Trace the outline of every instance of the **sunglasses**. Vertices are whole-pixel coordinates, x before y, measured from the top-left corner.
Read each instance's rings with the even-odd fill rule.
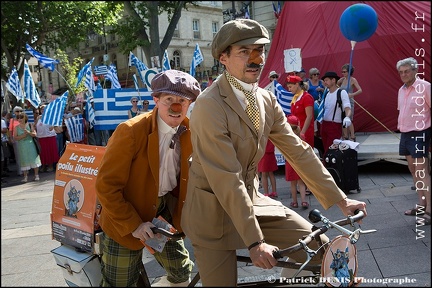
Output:
[[[315,73],[310,75],[314,76],[319,76],[321,74],[319,73]]]
[[[149,102],[145,102],[142,104],[146,105],[149,105]]]
[[[132,101],[133,103],[136,102],[135,103],[139,101],[135,101],[136,100]]]

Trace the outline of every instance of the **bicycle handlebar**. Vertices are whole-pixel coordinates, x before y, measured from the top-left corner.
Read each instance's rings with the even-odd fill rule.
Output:
[[[313,231],[308,235],[304,237],[305,238],[298,241],[303,243],[298,243],[292,246],[285,249],[279,250],[275,250],[272,255],[277,259],[283,258],[284,256],[288,256],[294,252],[299,250],[303,248],[303,244],[307,245],[314,239],[318,238],[322,234],[328,231],[328,229],[333,227],[328,225],[328,219],[324,217],[318,209],[313,209],[309,214],[309,218],[311,222],[316,223],[322,220],[325,224],[319,227],[313,226]],[[363,211],[356,210],[354,216],[348,216],[347,218],[338,220],[331,223],[341,226],[347,225],[351,225],[355,222],[357,222],[362,219],[363,219],[365,215]]]

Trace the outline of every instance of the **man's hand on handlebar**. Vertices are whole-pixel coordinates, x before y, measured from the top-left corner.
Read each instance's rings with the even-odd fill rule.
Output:
[[[251,259],[253,264],[258,267],[265,269],[270,269],[274,267],[277,263],[277,261],[273,256],[273,251],[277,250],[279,248],[278,247],[265,243],[261,243],[261,244],[254,247],[249,250],[250,256]]]
[[[355,210],[360,210],[364,212],[364,217],[368,216],[367,215],[366,208],[366,203],[361,201],[356,200],[347,198],[343,199],[337,203],[337,205],[345,216],[350,216],[355,215]],[[361,221],[358,222],[361,223]]]

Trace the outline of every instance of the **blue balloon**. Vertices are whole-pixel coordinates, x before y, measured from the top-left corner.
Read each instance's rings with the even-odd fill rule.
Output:
[[[360,42],[366,40],[372,36],[375,32],[378,25],[378,18],[377,14],[371,6],[361,3],[349,6],[341,15],[339,25],[340,25],[340,29],[345,38],[352,41]]]

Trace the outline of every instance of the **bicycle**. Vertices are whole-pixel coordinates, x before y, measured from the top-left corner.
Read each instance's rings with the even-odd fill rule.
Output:
[[[313,223],[323,222],[321,226],[313,226],[312,232],[300,239],[298,243],[287,248],[275,251],[273,255],[278,261],[276,267],[288,268],[296,270],[293,276],[288,278],[280,277],[279,281],[274,276],[267,279],[237,283],[237,287],[260,286],[284,286],[292,284],[315,284],[322,283],[327,286],[342,287],[354,286],[360,283],[361,279],[356,277],[358,264],[355,244],[359,239],[361,234],[366,234],[376,232],[376,230],[364,230],[357,228],[352,231],[343,227],[347,225],[354,227],[355,222],[360,221],[364,216],[363,211],[356,211],[355,216],[349,216],[343,219],[332,222],[327,218],[317,209],[312,209],[309,214],[309,220]],[[283,259],[300,250],[304,250],[307,256],[305,263],[284,261]],[[334,228],[342,233],[326,243],[323,244],[319,236]],[[183,233],[174,234],[159,228],[157,232],[175,239],[185,236]],[[246,256],[237,255],[237,262],[252,263],[251,257]],[[199,271],[192,280],[188,287],[194,286],[199,282]],[[318,243],[318,250],[313,250],[307,245],[315,239]],[[318,255],[322,260],[320,264],[313,265],[308,263]],[[310,276],[298,276],[303,271],[308,272]],[[142,275],[144,279],[148,275]],[[150,285],[147,277],[147,284]]]
[[[329,286],[342,287],[355,286],[361,281],[356,277],[358,264],[355,244],[359,239],[360,235],[375,232],[376,230],[364,230],[357,228],[352,231],[341,226],[349,225],[353,227],[355,223],[362,219],[365,214],[361,211],[356,211],[355,216],[349,216],[344,219],[338,220],[333,222],[321,214],[319,210],[315,209],[310,211],[309,216],[309,220],[313,223],[317,223],[321,221],[324,225],[312,227],[312,232],[299,239],[298,243],[287,248],[275,251],[273,255],[278,261],[276,267],[280,267],[295,270],[294,276],[286,277],[279,276],[279,281],[274,275],[265,279],[261,278],[255,281],[241,282],[236,283],[238,287],[259,286],[284,286],[292,284],[314,284],[323,283]],[[88,268],[86,272],[92,275],[86,277],[93,280],[88,283],[91,286],[97,285],[102,277],[99,269],[101,254],[93,254],[90,259],[96,258],[97,262],[92,263],[93,266]],[[140,260],[140,274],[138,287],[152,287],[143,262]],[[166,236],[174,240],[184,238],[185,233],[173,233],[162,228],[153,227],[152,231]],[[307,258],[304,263],[286,261],[284,257],[289,257],[291,254],[301,250],[305,251]],[[319,236],[334,228],[342,233],[326,243],[323,244]],[[247,256],[237,255],[237,262],[251,264],[252,262],[251,258]],[[192,279],[188,287],[194,287],[200,280],[199,270]],[[308,244],[315,240],[318,242],[318,250],[311,249]],[[315,257],[320,257],[322,260],[320,264],[308,264]],[[67,275],[75,275],[75,273],[67,263],[64,268],[68,271]],[[65,278],[69,286],[80,286],[71,281]],[[307,272],[307,275],[300,276],[300,272]]]

